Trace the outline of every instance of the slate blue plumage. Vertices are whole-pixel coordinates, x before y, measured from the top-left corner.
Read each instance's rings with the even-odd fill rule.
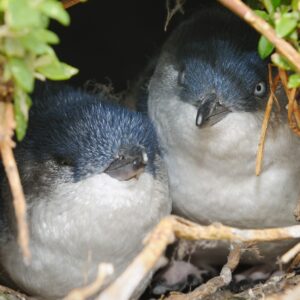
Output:
[[[297,181],[300,175],[299,146],[299,138],[292,133],[287,123],[286,100],[282,88],[277,88],[276,95],[281,107],[280,112],[274,105],[266,141],[262,172],[258,178],[255,174],[255,163],[264,112],[269,95],[268,68],[268,60],[262,60],[257,53],[259,34],[243,21],[222,7],[214,6],[200,11],[178,26],[162,48],[154,73],[149,83],[148,110],[157,130],[169,176],[171,197],[173,201],[173,212],[203,224],[221,222],[227,225],[244,228],[260,228],[292,225],[296,223],[293,213],[300,195],[300,187]],[[281,245],[274,247],[269,247],[261,261],[273,262],[275,257],[283,252]],[[222,251],[217,249],[215,254],[207,253],[207,262],[225,262],[227,245]],[[249,262],[258,261],[254,255]]]
[[[171,206],[168,194],[167,176],[161,158],[154,128],[149,119],[139,113],[133,112],[112,102],[109,96],[103,94],[93,95],[81,90],[62,85],[47,84],[37,87],[33,97],[33,106],[30,112],[28,130],[24,141],[17,145],[15,152],[28,207],[27,215],[30,232],[30,247],[33,259],[29,266],[25,265],[18,247],[14,213],[11,203],[11,196],[5,177],[0,183],[3,208],[1,211],[0,260],[1,269],[11,285],[31,295],[48,299],[58,299],[66,295],[71,289],[85,285],[95,279],[99,263],[104,262],[113,263],[115,272],[102,287],[104,287],[122,272],[142,247],[143,238],[161,218],[170,212]],[[142,284],[136,294],[144,290]]]

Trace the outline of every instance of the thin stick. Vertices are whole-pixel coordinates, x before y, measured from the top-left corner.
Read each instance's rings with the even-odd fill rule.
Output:
[[[167,28],[170,21],[177,12],[180,11],[183,15],[183,6],[186,0],[175,0],[175,4],[173,8],[171,8],[171,3],[170,5],[171,0],[166,0],[167,17],[166,20],[164,30],[167,31]]]
[[[2,133],[0,145],[0,149],[2,160],[9,183],[11,190],[13,198],[13,204],[15,211],[17,221],[18,233],[18,242],[22,250],[23,256],[25,263],[29,263],[31,258],[29,247],[29,233],[28,226],[26,220],[26,203],[17,167],[14,157],[12,149],[13,143],[10,139],[12,129],[14,126],[14,120],[13,107],[12,103],[8,102],[0,102],[0,106],[1,118],[5,122],[2,122]]]
[[[72,290],[63,300],[84,300],[96,294],[100,289],[103,285],[105,279],[109,276],[113,274],[113,265],[104,263],[103,263],[99,265],[97,278],[90,285]]]
[[[246,5],[240,0],[218,0],[221,4],[225,6],[236,14],[243,19],[259,32],[265,36],[276,48],[278,52],[285,56],[289,61],[289,62],[293,64],[297,71],[300,72],[300,54],[287,42],[283,39],[277,37],[275,30],[264,20],[260,17]]]
[[[158,262],[165,250],[168,244],[170,244],[175,241],[175,236],[173,231],[174,221],[173,217],[166,217],[156,226],[147,240],[147,244],[143,250],[134,260],[130,265],[116,280],[116,281],[101,293],[97,300],[110,300],[115,299],[122,300],[129,299],[136,288]]]
[[[299,300],[300,290],[300,285],[297,285],[297,286],[293,288],[287,289],[282,293],[280,294],[277,293],[274,295],[269,296],[263,299],[268,300]]]
[[[134,291],[140,283],[149,273],[155,266],[164,252],[168,244],[174,243],[175,237],[191,240],[222,240],[234,242],[262,242],[300,238],[300,225],[293,226],[282,228],[275,228],[259,230],[260,229],[247,230],[234,228],[218,224],[203,226],[176,216],[168,216],[162,220],[154,229],[149,237],[143,250],[126,269],[121,276],[117,278],[115,282],[102,292],[97,300],[113,300],[111,299],[128,300]]]
[[[295,97],[294,95],[293,108],[293,113],[296,123],[298,129],[300,129],[300,113],[298,104],[295,98]]]
[[[290,127],[293,131],[296,134],[300,136],[300,118],[298,106],[295,96],[296,94],[296,89],[288,89],[287,84],[288,79],[287,78],[287,74],[285,70],[279,69],[279,75],[286,94],[288,99],[288,122]],[[299,125],[298,123],[299,120]]]
[[[259,176],[261,172],[263,159],[265,142],[267,130],[270,118],[273,105],[274,95],[274,91],[276,87],[273,86],[272,77],[272,72],[270,64],[268,67],[269,69],[269,76],[270,94],[265,111],[264,117],[262,125],[261,133],[259,142],[258,147],[256,159],[256,168],[255,170],[256,176]]]
[[[80,0],[62,0],[62,3],[65,9],[67,9],[81,2]]]
[[[241,245],[235,245],[229,254],[227,262],[223,267],[220,273],[220,275],[213,278],[208,281],[192,292],[187,294],[174,294],[164,299],[169,300],[200,300],[210,295],[213,295],[219,289],[227,285],[231,282],[232,278],[232,273],[238,265],[241,255]]]
[[[280,259],[280,262],[284,264],[286,264],[290,262],[300,251],[300,243],[297,244],[283,255],[282,256]]]

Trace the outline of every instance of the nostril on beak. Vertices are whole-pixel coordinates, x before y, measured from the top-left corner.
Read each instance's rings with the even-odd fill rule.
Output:
[[[121,148],[119,152],[115,159],[104,172],[114,178],[120,180],[128,180],[132,178],[137,177],[142,173],[143,173],[144,169],[147,164],[148,160],[148,156],[144,148],[137,146],[127,145]]]
[[[148,157],[146,152],[147,151],[143,150],[141,151],[139,156],[133,160],[132,165],[134,170],[143,170],[145,166],[146,166],[148,161]]]
[[[146,164],[148,163],[148,156],[145,150],[144,151],[143,149],[142,154],[143,163]]]
[[[200,109],[198,109],[196,117],[196,126],[199,127],[202,125],[203,117],[202,113]]]

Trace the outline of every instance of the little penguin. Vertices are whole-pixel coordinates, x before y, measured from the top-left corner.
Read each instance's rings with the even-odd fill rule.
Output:
[[[154,127],[149,119],[139,113],[130,111],[112,102],[109,96],[101,94],[95,95],[82,90],[59,84],[44,84],[37,89],[33,96],[33,104],[29,117],[29,124],[25,139],[16,146],[15,155],[27,203],[27,218],[30,234],[31,264],[25,265],[17,242],[17,232],[11,195],[5,175],[1,180],[1,212],[0,261],[1,269],[13,286],[29,295],[44,299],[60,299],[73,289],[83,286],[95,280],[99,264],[104,262],[113,264],[114,272],[104,287],[123,271],[142,248],[142,241],[161,218],[170,213],[171,208],[166,171],[161,156]]]
[[[264,113],[270,92],[268,76],[268,60],[262,60],[257,53],[259,35],[246,23],[224,8],[215,6],[201,10],[180,24],[169,37],[162,49],[148,88],[148,110],[157,130],[168,172],[174,213],[202,224],[220,222],[226,225],[242,228],[267,228],[294,225],[296,222],[293,213],[300,195],[300,140],[289,128],[287,120],[286,102],[282,87],[277,88],[276,93],[280,109],[274,105],[267,134],[261,176],[255,176],[255,164]],[[274,258],[284,250],[279,246],[274,247],[269,243],[265,258],[274,262]],[[214,263],[218,261],[210,248],[208,255]],[[225,262],[227,252],[221,256]]]

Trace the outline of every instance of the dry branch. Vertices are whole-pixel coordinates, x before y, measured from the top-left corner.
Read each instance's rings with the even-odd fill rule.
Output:
[[[81,0],[62,0],[62,3],[65,9],[67,9],[81,2]]]
[[[269,68],[269,73],[268,71],[269,77],[270,95],[269,97],[266,108],[262,125],[260,140],[259,141],[257,154],[256,161],[256,176],[259,176],[261,172],[264,152],[264,148],[267,130],[272,110],[274,100],[275,96],[275,92],[278,81],[276,80],[274,85],[273,82],[272,77],[272,73],[271,64],[267,67]]]
[[[230,299],[234,300],[234,299],[238,300],[261,299],[271,299],[266,296],[272,297],[275,295],[280,295],[286,290],[295,286],[299,284],[299,276],[297,276],[293,273],[289,273],[287,274],[278,275],[270,277],[265,283],[256,285],[254,287],[240,293],[236,294]]]
[[[280,261],[282,264],[286,264],[290,262],[300,251],[300,243],[298,243],[283,255],[282,256],[280,259]]]
[[[167,28],[167,27],[170,21],[173,17],[178,11],[182,13],[182,14],[184,13],[183,8],[183,6],[186,1],[187,0],[175,0],[175,3],[173,8],[171,8],[171,0],[166,0],[167,17],[166,18],[164,29],[166,32]]]
[[[287,74],[285,70],[279,69],[279,76],[281,80],[283,86],[288,99],[288,123],[293,132],[299,136],[300,136],[300,114],[297,101],[296,100],[296,94],[297,90],[295,88],[291,89],[290,90],[287,86],[288,79]]]
[[[269,296],[264,299],[267,300],[299,300],[300,296],[300,285],[297,285],[296,287],[292,289],[288,289],[283,292],[284,293]]]
[[[115,299],[122,300],[129,299],[139,284],[155,266],[164,252],[167,246],[175,241],[174,228],[173,230],[174,222],[174,217],[165,217],[154,229],[146,242],[146,246],[143,250],[123,273],[122,275],[117,278],[115,282],[101,293],[97,300],[110,300]]]
[[[277,37],[275,30],[264,20],[260,17],[246,5],[240,0],[218,0],[221,4],[225,6],[236,14],[243,19],[259,32],[265,36],[276,48],[278,52],[285,56],[298,72],[300,72],[300,54],[287,42],[283,39]]]
[[[196,289],[192,292],[187,294],[173,294],[166,298],[166,300],[200,300],[206,297],[215,293],[219,289],[227,285],[231,282],[232,278],[232,273],[238,265],[240,260],[242,250],[241,249],[241,245],[236,244],[230,252],[227,263],[223,267],[220,273],[220,275],[211,279],[206,283],[202,285]]]
[[[175,241],[175,237],[191,240],[222,240],[234,242],[261,242],[300,238],[300,225],[298,225],[282,228],[262,229],[264,230],[257,229],[251,230],[239,229],[226,226],[219,224],[214,224],[206,226],[202,226],[192,222],[176,216],[168,216],[161,221],[154,229],[146,241],[146,245],[143,250],[134,260],[117,280],[101,293],[97,300],[111,300],[115,299],[122,300],[127,300],[142,281],[156,265],[168,245]]]
[[[14,147],[14,143],[12,140],[13,133],[15,126],[13,107],[12,102],[0,102],[0,151],[4,167],[9,183],[13,197],[13,203],[15,211],[17,221],[18,233],[18,241],[22,251],[24,259],[24,261],[28,263],[30,260],[31,256],[29,248],[29,235],[28,226],[26,220],[26,204],[24,195],[18,171],[15,159],[13,154],[12,147]],[[4,99],[7,96],[6,93]]]

